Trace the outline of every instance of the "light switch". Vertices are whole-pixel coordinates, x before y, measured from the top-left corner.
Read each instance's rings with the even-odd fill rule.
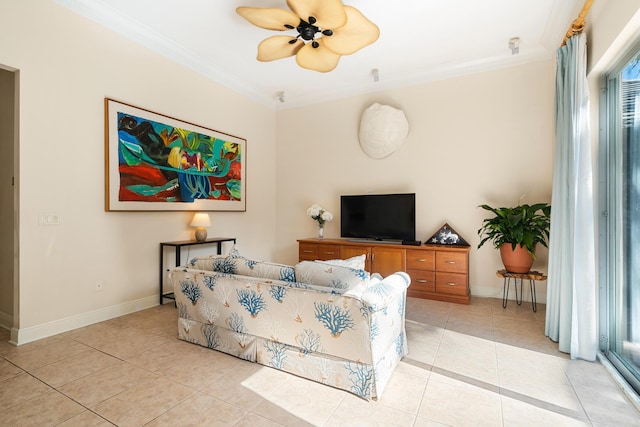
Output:
[[[58,225],[59,223],[59,218],[57,214],[51,213],[39,213],[39,225]]]

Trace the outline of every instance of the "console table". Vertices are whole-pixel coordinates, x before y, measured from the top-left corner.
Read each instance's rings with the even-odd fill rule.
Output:
[[[346,239],[324,239],[313,238],[299,240],[299,260],[317,260],[344,259],[365,254],[365,270],[372,273],[376,272],[384,276],[400,271],[408,273],[411,278],[411,283],[407,291],[407,296],[451,302],[469,304],[470,300],[469,283],[469,246],[462,246],[426,244],[416,246],[374,242],[376,241],[356,242]]]
[[[187,247],[199,245],[206,245],[217,244],[217,254],[222,254],[222,242],[231,242],[236,243],[236,238],[209,238],[203,241],[189,240],[182,241],[162,242],[160,244],[160,260],[159,264],[160,268],[159,287],[159,301],[162,306],[164,298],[171,299],[175,299],[173,292],[164,293],[164,251],[165,247],[175,247],[175,266],[181,265],[181,250],[183,247]]]

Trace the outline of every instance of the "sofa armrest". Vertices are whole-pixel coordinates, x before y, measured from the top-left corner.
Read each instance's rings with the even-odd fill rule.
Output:
[[[362,294],[361,298],[362,302],[370,307],[370,311],[375,312],[386,308],[393,302],[406,295],[406,291],[410,283],[410,276],[404,272],[397,272],[388,276],[381,280],[373,277]]]

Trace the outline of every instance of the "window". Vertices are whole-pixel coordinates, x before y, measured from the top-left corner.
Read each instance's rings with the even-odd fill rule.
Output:
[[[607,100],[601,103],[604,134],[600,134],[602,145],[599,156],[600,176],[600,209],[602,213],[599,225],[600,246],[601,320],[601,350],[636,391],[640,393],[640,49],[637,45],[633,54],[628,55],[624,61],[607,75],[603,85]]]

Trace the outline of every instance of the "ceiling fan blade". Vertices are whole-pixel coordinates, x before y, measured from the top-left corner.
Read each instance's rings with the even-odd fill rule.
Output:
[[[263,8],[239,7],[235,10],[238,14],[256,26],[267,29],[276,30],[289,30],[284,26],[287,24],[295,28],[299,25],[300,19],[297,15],[290,11],[276,8]]]
[[[300,67],[321,72],[328,72],[333,70],[337,65],[341,56],[330,50],[322,43],[323,39],[317,41],[319,45],[316,49],[312,47],[311,43],[304,45],[298,52],[296,56],[296,61]]]
[[[333,30],[333,35],[322,38],[327,48],[340,55],[349,55],[376,41],[380,33],[379,28],[365,17],[359,10],[349,6],[344,7],[348,18],[345,26]]]
[[[288,5],[298,16],[306,21],[312,16],[317,19],[316,25],[324,29],[332,29],[342,27],[347,21],[347,15],[345,14],[344,7],[341,0],[287,0]]]
[[[258,46],[258,54],[257,58],[259,61],[266,62],[293,56],[304,46],[303,42],[298,40],[294,37],[286,36],[272,36],[262,41]],[[288,42],[295,39],[297,43],[291,44]]]

